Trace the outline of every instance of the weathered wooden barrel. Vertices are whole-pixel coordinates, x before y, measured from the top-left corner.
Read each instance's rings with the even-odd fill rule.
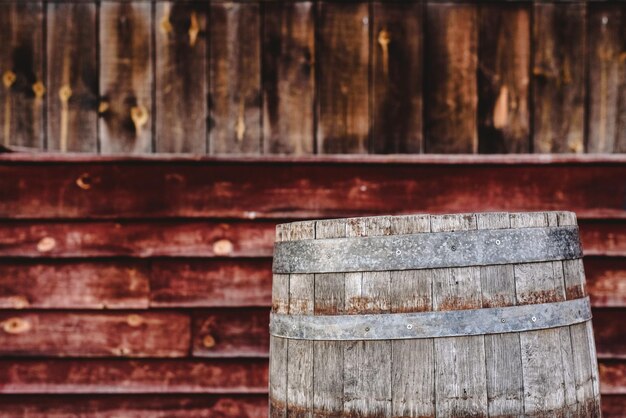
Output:
[[[600,416],[598,373],[589,305],[575,215],[569,212],[537,212],[391,216],[297,222],[278,226],[273,269],[273,297],[270,330],[270,417],[359,417],[589,417]]]

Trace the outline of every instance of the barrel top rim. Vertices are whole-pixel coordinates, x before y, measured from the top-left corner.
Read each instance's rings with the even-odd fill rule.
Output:
[[[443,213],[415,213],[397,214],[379,215],[381,214],[349,217],[333,218],[326,218],[302,220],[281,223],[276,225],[276,229],[290,225],[295,225],[321,221],[348,221],[370,219],[395,218],[399,218],[415,216],[466,216],[503,214],[512,215],[547,214],[563,214],[573,215],[576,220],[576,212],[565,210],[547,210],[545,211],[494,211],[472,212],[463,212],[453,213],[449,212]],[[512,229],[524,228],[526,227],[515,227]]]

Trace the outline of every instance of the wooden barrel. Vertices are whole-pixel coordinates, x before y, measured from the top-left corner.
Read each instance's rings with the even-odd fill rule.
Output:
[[[539,212],[390,216],[296,222],[278,226],[275,249],[270,332],[270,417],[501,417],[537,416],[600,417],[600,404],[597,362],[575,215],[570,212]]]

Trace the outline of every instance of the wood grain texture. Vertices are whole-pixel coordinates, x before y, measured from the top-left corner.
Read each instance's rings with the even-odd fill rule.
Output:
[[[623,338],[623,325],[626,320],[626,310],[622,308],[612,308],[608,309],[593,309],[594,334],[597,350],[597,356],[601,359],[626,359],[626,342]]]
[[[352,153],[366,153],[369,148],[369,66],[370,52],[369,45],[370,17],[367,3],[331,2],[318,2],[317,29],[316,67],[317,73],[317,152],[327,154]]]
[[[314,64],[315,50],[314,3],[310,2],[268,2],[263,5],[263,84],[263,149],[265,154],[312,154],[314,147],[314,119],[315,77]]]
[[[0,403],[3,407],[0,413],[1,418],[19,418],[23,417],[38,418],[74,418],[78,416],[87,416],[97,418],[138,418],[148,416],[156,418],[199,418],[203,417],[236,418],[255,418],[263,416],[267,409],[267,400],[265,395],[178,395],[161,394],[157,395],[8,395],[0,396]]]
[[[261,91],[260,68],[261,29],[260,6],[256,3],[212,3],[210,5],[209,39],[210,45],[209,65],[209,149],[212,154],[234,153],[240,154],[261,153]]]
[[[532,85],[534,101],[533,114],[533,130],[534,152],[541,153],[580,153],[584,151],[585,120],[584,116],[585,98],[585,74],[586,6],[583,2],[562,4],[537,2],[534,4],[533,31],[533,74]]]
[[[446,416],[464,415],[485,416],[488,412],[485,349],[484,336],[471,336],[469,337],[455,337],[437,338],[434,345],[435,359],[435,394],[437,415]],[[482,305],[481,296],[480,267],[433,269],[433,310],[438,311],[466,309],[480,309]],[[476,215],[440,215],[431,217],[431,232],[459,231],[477,229]]]
[[[207,103],[208,81],[206,75],[207,51],[207,34],[208,4],[201,2],[158,2],[156,6],[156,14],[154,23],[156,58],[155,69],[156,113],[155,138],[157,152],[191,153],[202,154],[207,153]]]
[[[42,1],[35,2],[0,2],[0,63],[0,74],[2,81],[0,88],[0,143],[4,146],[18,146],[42,149],[44,145],[44,105],[46,90],[44,68],[43,22],[44,10]]]
[[[146,359],[140,360],[112,359],[3,359],[0,362],[0,379],[3,383],[0,392],[4,394],[81,394],[158,393],[165,394],[188,393],[220,394],[253,393],[267,393],[267,359],[222,359],[218,360],[166,359]]]
[[[489,416],[509,416],[522,415],[524,411],[524,393],[522,371],[520,337],[518,333],[485,335],[485,358],[488,410]],[[516,305],[515,275],[513,265],[503,265],[499,266],[480,266],[480,273],[482,300],[482,307],[487,308]],[[477,214],[477,229],[510,229],[510,218],[508,213],[493,213],[491,214]]]
[[[193,317],[193,328],[192,355],[198,357],[267,357],[269,348],[269,308],[250,308],[245,310],[239,308],[215,310],[195,313]]]
[[[150,262],[150,307],[229,307],[262,306],[270,306],[271,300],[271,260],[218,260],[212,261],[200,259],[181,259],[177,260],[155,260]]]
[[[199,221],[188,220],[130,221],[121,220],[116,222],[35,222],[31,221],[15,222],[0,222],[0,257],[40,257],[49,258],[116,257],[121,256],[142,258],[151,257],[271,257],[273,249],[273,238],[275,222],[222,222],[213,220]]]
[[[528,152],[530,148],[530,118],[529,114],[530,54],[531,49],[530,32],[531,9],[527,3],[504,4],[500,3],[480,4],[479,15],[478,67],[478,131],[479,153],[519,153]]]
[[[96,4],[64,3],[48,3],[47,8],[47,84],[46,104],[47,118],[47,149],[61,151],[96,152],[98,148],[98,78],[97,55]]]
[[[389,416],[391,412],[391,401],[392,389],[391,374],[392,370],[391,341],[350,341],[344,343],[343,387],[344,395],[344,416]],[[377,272],[345,273],[345,313],[350,314],[362,314],[391,313],[391,274],[387,271]],[[346,237],[382,236],[391,234],[391,216],[348,219],[346,226]]]
[[[152,121],[154,117],[152,92],[154,79],[152,57],[153,49],[151,33],[153,28],[151,4],[142,2],[114,2],[104,1],[100,7],[99,40],[107,40],[100,43],[100,90],[102,97],[98,108],[101,119],[99,125],[100,151],[104,153],[150,153],[153,149]]]
[[[149,303],[149,274],[145,264],[133,261],[87,261],[79,260],[60,263],[54,262],[44,262],[34,263],[29,260],[11,261],[3,260],[0,266],[0,309],[22,309],[26,308],[39,309],[126,309],[130,308],[140,309],[147,308]]]
[[[429,3],[426,6],[426,22],[424,68],[425,86],[424,95],[425,109],[424,116],[425,138],[424,150],[429,153],[475,153],[478,149],[477,126],[477,45],[478,31],[477,6],[472,4]]]
[[[422,122],[423,104],[422,90],[423,78],[423,38],[424,22],[423,5],[418,2],[374,2],[372,16],[373,29],[370,49],[372,57],[372,81],[371,96],[372,103],[372,134],[370,151],[374,153],[421,153],[423,144],[423,126]]]
[[[591,298],[593,306],[600,307],[617,307],[626,306],[626,285],[624,281],[626,277],[626,259],[621,257],[617,258],[601,257],[586,257],[584,263],[587,276],[587,288]]]
[[[315,162],[306,163],[285,161],[241,162],[214,161],[204,164],[158,161],[142,164],[132,164],[112,161],[26,163],[0,162],[0,218],[9,219],[21,218],[34,219],[117,218],[212,217],[246,219],[255,218],[312,218],[381,213],[452,212],[471,207],[478,211],[501,210],[565,209],[575,211],[583,218],[626,218],[623,199],[626,194],[626,184],[614,180],[626,177],[626,164],[575,163],[567,164],[489,164],[463,163],[453,160],[447,163]]]
[[[587,6],[588,14],[588,31],[587,46],[589,65],[588,85],[589,103],[587,118],[588,129],[587,152],[626,152],[626,54],[626,33],[623,28],[626,21],[626,9],[623,4],[597,3],[592,3]]]
[[[181,357],[187,355],[190,345],[190,321],[188,316],[182,313],[170,312],[148,312],[140,311],[121,313],[57,312],[17,312],[5,311],[0,313],[0,354],[4,356],[46,356],[55,357],[62,356],[101,357],[111,356],[134,357]]]
[[[313,412],[313,417],[317,418],[339,416],[344,412],[344,343],[340,341],[314,341],[313,346],[314,351]],[[345,273],[329,273],[327,274],[315,274],[315,290],[314,314],[339,314],[345,312]],[[334,238],[342,238],[346,236],[346,219],[331,220],[316,220],[315,229],[315,239]]]
[[[415,417],[435,415],[435,372],[434,339],[415,339],[413,340],[396,340],[391,342],[392,368],[391,397],[392,406],[391,411],[392,416]],[[420,270],[412,271],[394,271],[390,272],[391,313],[426,311],[432,310],[433,306],[432,297],[432,276],[430,271]],[[430,215],[409,215],[391,218],[391,233],[395,235],[430,232]]]

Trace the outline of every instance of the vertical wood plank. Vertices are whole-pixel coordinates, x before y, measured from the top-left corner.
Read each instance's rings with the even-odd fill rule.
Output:
[[[523,389],[520,338],[518,333],[485,335],[485,352],[487,379],[487,395],[489,416],[522,416],[524,412],[523,401]],[[516,305],[514,269],[512,265],[501,265],[499,266],[482,266],[480,270],[482,297],[482,307],[489,308]],[[477,223],[478,229],[508,229],[510,226],[509,213],[486,213],[477,215]]]
[[[478,129],[479,151],[483,153],[519,153],[528,152],[530,148],[529,123],[529,106],[528,95],[530,75],[530,7],[525,3],[499,4],[486,3],[480,5],[479,42],[478,55]]]
[[[533,95],[534,99],[533,120],[533,128],[534,151],[540,153],[580,153],[584,151],[585,66],[586,10],[586,3],[551,3],[535,2],[534,7],[533,42],[534,46],[533,63]]]
[[[423,130],[422,121],[422,103],[423,5],[419,2],[375,2],[373,6],[373,14],[372,18],[373,28],[371,51],[373,84],[372,93],[372,145],[371,149],[373,153],[420,153],[422,149]]]
[[[96,3],[67,3],[49,3],[47,13],[47,133],[47,149],[60,151],[97,152],[97,139],[98,77],[97,58]]]
[[[343,391],[344,371],[344,341],[314,341],[314,399],[313,416],[317,418],[341,416],[344,409],[344,395]],[[315,274],[315,304],[314,309],[316,315],[335,315],[345,313],[344,273]],[[341,238],[346,236],[346,219],[333,219],[316,221],[316,239],[329,238]]]
[[[588,130],[587,151],[593,153],[626,152],[626,32],[624,28],[626,24],[626,4],[608,3],[588,3],[588,17],[589,87],[589,108],[587,116]]]
[[[317,140],[319,153],[366,153],[369,145],[369,18],[368,3],[334,2],[321,2],[318,6],[317,38],[318,44],[316,56],[317,70],[318,117]]]
[[[266,154],[312,154],[314,146],[314,99],[315,95],[314,66],[315,43],[314,36],[314,7],[312,2],[268,2],[264,4],[263,63],[263,149]]]
[[[435,377],[434,344],[434,339],[415,339],[411,340],[395,340],[391,342],[392,370],[391,394],[392,408],[392,416],[412,417],[435,416],[435,400],[434,381]],[[415,312],[432,310],[432,273],[427,270],[391,271],[391,313]],[[391,226],[393,235],[408,234],[430,232],[430,215],[410,215],[399,217],[393,217]]]
[[[26,147],[43,148],[44,142],[44,97],[46,93],[44,82],[43,66],[45,53],[43,46],[43,1],[23,2],[0,2],[0,74],[2,81],[0,88],[0,144],[7,146],[13,145]]]
[[[391,341],[352,341],[344,343],[344,414],[360,416],[391,416]],[[347,314],[390,313],[390,272],[345,273],[345,305]],[[346,237],[391,235],[390,216],[377,217],[348,219],[346,230]]]
[[[313,404],[313,355],[314,346],[312,341],[302,340],[289,340],[287,344],[288,349],[287,368],[287,417],[310,417]],[[289,315],[312,315],[314,311],[314,274],[289,274]],[[290,224],[290,240],[315,239],[315,221],[305,221]]]
[[[435,339],[435,364],[436,416],[487,416],[487,396],[484,336],[471,336],[469,337],[451,337]],[[433,269],[433,311],[466,309],[477,309],[482,307],[481,294],[480,267],[465,267],[461,268]],[[477,229],[476,215],[439,215],[431,217],[431,232],[455,231]]]
[[[261,96],[260,63],[261,30],[260,25],[260,6],[256,3],[210,3],[209,102],[209,145],[211,154],[233,153],[238,154],[258,154],[261,150]]]
[[[478,35],[477,8],[476,4],[428,3],[426,7],[426,23],[424,69],[425,84],[424,99],[426,104],[424,116],[425,132],[425,153],[476,153],[478,144],[477,137],[477,41]]]
[[[280,337],[270,336],[270,359],[269,372],[270,376],[269,383],[269,418],[286,418],[287,410],[287,353],[288,340]],[[272,282],[272,312],[279,314],[289,314],[289,274],[274,274]],[[290,227],[286,224],[279,224],[276,228],[276,242],[288,241],[290,236]]]
[[[527,415],[535,415],[547,411],[564,411],[566,404],[564,387],[565,379],[562,364],[561,341],[560,329],[547,329],[538,331],[524,332],[520,334],[524,388],[524,410]],[[557,301],[559,297],[557,279],[562,279],[562,275],[556,278],[552,262],[514,265],[515,272],[517,304],[522,304],[544,303]],[[523,213],[511,214],[510,221],[513,228],[548,226],[548,220],[545,213]]]
[[[156,124],[155,131],[157,152],[195,153],[203,154],[207,152],[207,90],[206,63],[207,59],[206,30],[208,7],[206,3],[196,2],[168,2],[156,2],[155,33],[155,45],[156,67],[155,90]]]
[[[102,97],[99,107],[101,119],[99,126],[100,151],[104,153],[148,153],[152,151],[152,121],[153,117],[152,100],[153,75],[152,62],[152,5],[148,3],[103,1],[100,8],[100,90]]]

